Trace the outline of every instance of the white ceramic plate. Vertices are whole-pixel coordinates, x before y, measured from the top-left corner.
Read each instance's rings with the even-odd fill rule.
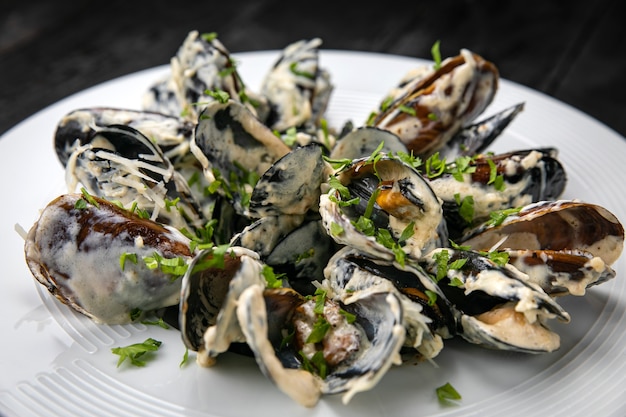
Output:
[[[306,409],[294,403],[263,377],[252,359],[230,354],[221,356],[216,367],[204,370],[192,362],[179,368],[185,350],[177,331],[142,325],[98,326],[53,299],[41,285],[35,283],[23,259],[23,240],[14,229],[16,223],[27,230],[37,218],[39,209],[65,190],[62,168],[53,151],[52,136],[57,123],[64,114],[79,107],[114,106],[139,109],[141,94],[168,69],[160,67],[113,80],[70,97],[34,115],[7,133],[0,141],[0,171],[4,202],[0,205],[2,264],[2,290],[0,294],[0,414],[11,416],[49,415],[68,416],[323,416],[433,416],[625,415],[626,367],[626,329],[622,322],[626,310],[625,263],[623,256],[614,266],[618,274],[617,279],[588,291],[584,298],[563,298],[562,305],[572,314],[571,324],[553,326],[561,336],[562,348],[555,353],[537,356],[485,350],[458,340],[449,341],[434,363],[409,364],[391,369],[373,390],[359,394],[345,407],[338,397],[326,397],[313,409]],[[621,219],[626,219],[623,197],[626,180],[626,143],[620,135],[580,112],[539,93],[504,80],[486,115],[524,100],[526,107],[492,148],[497,151],[556,145],[570,178],[564,198],[578,198],[605,206]],[[332,126],[341,126],[347,118],[359,125],[407,70],[425,62],[405,57],[340,51],[322,51],[321,62],[331,72],[336,89],[327,115]],[[164,342],[156,357],[146,368],[116,367],[117,358],[109,349],[142,341],[149,336]],[[255,89],[277,56],[277,51],[237,54],[242,75],[248,86]],[[436,399],[435,388],[449,381],[464,397],[457,406],[441,406]]]

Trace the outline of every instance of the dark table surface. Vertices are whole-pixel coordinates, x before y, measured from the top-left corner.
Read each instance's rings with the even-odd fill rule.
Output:
[[[461,47],[470,49],[496,64],[502,77],[543,92],[579,109],[626,137],[626,27],[621,0],[504,2],[500,0],[423,1],[378,3],[328,1],[292,2],[277,0],[204,2],[132,1],[110,0],[106,2],[32,0],[25,2],[3,1],[0,11],[0,135],[33,113],[71,94],[121,75],[168,63],[189,31],[217,32],[221,40],[231,52],[279,49],[298,39],[320,37],[324,40],[323,48],[390,53],[429,59],[431,45],[440,39],[442,56],[456,55]]]

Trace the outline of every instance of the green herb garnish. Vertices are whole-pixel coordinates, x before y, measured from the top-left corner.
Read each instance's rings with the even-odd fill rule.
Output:
[[[416,115],[416,111],[414,108],[406,106],[407,105],[399,105],[398,108],[399,111],[403,113],[409,114],[411,116],[415,117]]]
[[[137,308],[134,308],[130,311],[129,316],[131,321],[134,321],[138,319],[143,313],[141,309]]]
[[[436,393],[439,401],[445,403],[451,400],[461,400],[462,398],[455,388],[448,382],[448,383],[436,388]]]
[[[123,347],[119,347],[111,348],[112,353],[120,356],[117,365],[118,368],[127,358],[132,365],[140,367],[145,366],[146,360],[142,358],[149,352],[153,352],[158,350],[162,343],[162,342],[149,337],[143,342],[130,345]]]
[[[508,216],[516,214],[521,211],[522,207],[518,207],[516,208],[512,208],[501,210],[494,211],[490,213],[490,220],[486,223],[491,226],[498,226],[502,224]]]
[[[344,229],[342,226],[335,222],[331,222],[330,227],[330,231],[332,236],[339,236],[343,234],[344,233]]]
[[[175,278],[184,275],[187,270],[188,266],[187,262],[183,257],[166,258],[162,256],[156,252],[154,252],[153,256],[147,256],[142,258],[146,266],[150,269],[158,269],[167,274],[174,276]]]
[[[283,274],[275,274],[275,273],[272,267],[268,265],[264,265],[262,269],[262,274],[266,281],[266,288],[281,288],[283,284],[282,279]]]
[[[142,324],[147,325],[153,325],[158,326],[166,330],[170,328],[170,326],[163,320],[164,319],[160,317],[156,320],[145,320],[141,322]]]
[[[348,324],[353,324],[356,320],[356,315],[353,314],[346,311],[342,309],[339,310],[340,314],[344,316]]]
[[[216,39],[217,39],[218,36],[216,32],[207,32],[209,33],[204,33],[200,35],[203,40],[210,43],[211,42]]]
[[[445,172],[446,168],[446,162],[445,158],[441,159],[438,151],[432,155],[426,160],[425,165],[425,173],[428,178],[432,179],[436,178],[440,176]]]
[[[435,279],[437,283],[446,276],[448,271],[448,265],[450,257],[449,255],[449,251],[444,249],[437,252],[433,254],[433,258],[437,266],[437,271]]]
[[[459,215],[466,223],[470,224],[473,222],[474,214],[474,203],[473,196],[469,195],[464,197],[461,199],[458,193],[454,195],[454,197],[456,202],[459,207]]]
[[[434,292],[429,290],[425,290],[425,294],[427,295],[428,299],[427,305],[431,306],[435,305],[438,297],[437,293]]]
[[[124,270],[126,261],[129,261],[135,264],[137,264],[137,255],[134,253],[123,253],[120,257],[120,267],[123,272]]]
[[[438,70],[441,68],[441,64],[442,60],[441,61],[440,44],[440,40],[437,40],[433,45],[431,48],[431,52],[434,62],[434,66],[432,67],[436,70]]]
[[[189,356],[189,349],[187,348],[186,347],[185,352],[181,361],[179,364],[180,369],[181,368],[188,362]]]
[[[208,96],[212,97],[213,98],[217,101],[222,104],[227,103],[230,98],[230,94],[225,91],[217,89],[215,90],[205,90],[204,93]]]
[[[331,327],[330,323],[323,317],[320,316],[315,323],[311,332],[307,338],[305,342],[308,343],[318,343],[322,341],[330,329]]]
[[[298,62],[292,62],[289,67],[289,69],[293,74],[297,76],[301,76],[310,79],[315,79],[315,74],[307,71],[302,71],[297,69]]]
[[[84,199],[90,204],[97,208],[99,208],[99,204],[95,198],[83,187],[82,189],[81,187],[81,192]]]

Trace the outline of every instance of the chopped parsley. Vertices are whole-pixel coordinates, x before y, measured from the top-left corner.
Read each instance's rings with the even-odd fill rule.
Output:
[[[444,249],[440,251],[433,254],[433,258],[437,267],[435,282],[438,282],[447,276],[450,270],[460,270],[466,265],[467,259],[463,258],[459,258],[452,261],[448,250]]]
[[[433,254],[433,258],[437,266],[437,272],[435,277],[435,281],[438,282],[442,279],[447,275],[449,258],[449,251],[444,249]]]
[[[170,212],[172,207],[177,208],[180,201],[180,197],[177,197],[177,198],[173,200],[165,198],[164,200],[166,212]]]
[[[206,270],[210,268],[214,268],[223,269],[225,265],[225,257],[228,252],[233,256],[235,255],[231,251],[229,252],[230,244],[224,244],[215,246],[206,252],[207,254],[197,261],[192,270],[192,274],[193,273]]]
[[[416,111],[414,108],[406,106],[407,105],[399,105],[398,108],[399,111],[407,114],[414,117],[416,116]]]
[[[462,399],[461,395],[457,391],[449,382],[436,388],[436,393],[438,398],[440,402],[445,403],[451,400],[457,401]]]
[[[148,337],[144,342],[133,344],[123,347],[119,347],[111,348],[112,353],[120,356],[117,365],[118,368],[124,361],[128,359],[132,365],[140,367],[145,366],[146,362],[146,353],[157,351],[163,342]]]
[[[438,40],[432,45],[431,50],[431,54],[433,58],[434,64],[433,68],[438,71],[441,67],[442,59],[441,60],[440,45],[440,40]]]
[[[430,290],[425,290],[425,292],[426,296],[427,294],[428,300],[427,304],[430,306],[431,306],[435,305],[438,297],[437,293]]]
[[[311,248],[301,253],[296,255],[294,261],[295,264],[299,263],[307,259],[312,258],[315,254],[315,248]]]
[[[87,202],[85,199],[81,198],[75,201],[74,208],[80,210],[87,208]]]
[[[390,107],[394,100],[393,96],[388,96],[380,103],[379,109],[383,112],[390,108]]]
[[[120,257],[120,267],[123,272],[124,270],[126,261],[129,261],[135,264],[137,264],[138,260],[137,259],[137,255],[134,253],[123,253]]]
[[[456,202],[459,208],[459,215],[466,223],[471,224],[474,218],[474,200],[472,195],[465,196],[461,200],[460,194],[456,193],[454,196]]]
[[[230,98],[230,94],[225,91],[218,89],[214,89],[216,90],[205,90],[204,93],[208,96],[213,98],[217,101],[222,104],[227,103]]]
[[[322,341],[330,329],[331,327],[330,323],[323,317],[319,316],[317,319],[310,334],[309,335],[306,340],[306,343],[318,343]]]
[[[490,169],[490,173],[488,183],[490,185],[492,184],[497,191],[504,191],[505,188],[504,177],[502,174],[498,174],[497,167],[495,163],[494,163],[492,159],[486,159]]]
[[[214,40],[217,39],[218,35],[216,32],[207,32],[209,33],[204,33],[200,35],[203,40],[209,43],[210,43]]]
[[[168,258],[163,257],[158,252],[154,252],[153,256],[146,256],[142,258],[146,266],[150,269],[156,270],[157,269],[161,270],[163,273],[171,275],[176,279],[178,277],[184,275],[188,268],[188,264],[185,258],[180,257]]]
[[[293,74],[297,76],[301,76],[310,79],[315,79],[315,74],[307,71],[302,71],[297,69],[298,62],[292,62],[289,67],[289,69]]]
[[[445,173],[446,169],[446,162],[445,158],[441,159],[438,151],[436,153],[432,155],[426,160],[425,165],[425,173],[428,178],[433,179],[438,177]]]
[[[331,235],[335,236],[339,236],[343,234],[344,233],[344,229],[342,226],[335,222],[332,222],[330,225],[330,229]]]
[[[314,313],[319,316],[323,315],[324,313],[324,307],[326,299],[327,292],[321,288],[317,288],[314,294],[315,302]]]
[[[299,351],[299,355],[301,356],[302,360],[302,368],[307,371],[311,373],[317,374],[323,379],[325,379],[327,375],[328,367],[324,357],[322,351],[318,351],[313,355],[311,359],[306,356],[303,351]]]
[[[138,308],[134,308],[130,311],[129,316],[130,320],[133,321],[137,320],[143,313],[144,312],[140,309]]]
[[[483,256],[485,256],[495,264],[501,267],[508,263],[509,259],[509,253],[505,251],[499,251],[493,250],[495,251],[485,252],[478,252]]]
[[[166,330],[170,328],[170,326],[164,321],[162,317],[157,318],[159,319],[153,320],[145,320],[141,322],[142,324],[147,325],[153,325],[158,326]]]
[[[469,156],[461,156],[456,158],[454,163],[446,167],[446,171],[450,173],[457,181],[462,182],[464,181],[464,174],[470,174],[476,172],[476,167],[472,164],[473,158]]]
[[[268,265],[264,265],[262,269],[262,274],[265,279],[267,288],[281,288],[283,284],[282,279],[283,274],[275,274],[275,273],[272,267]]]
[[[487,224],[491,226],[498,226],[502,224],[508,216],[516,214],[521,211],[522,207],[518,207],[516,208],[512,208],[494,211],[490,213],[490,220],[487,221]]]
[[[396,152],[395,157],[404,163],[416,169],[419,168],[422,164],[422,160],[418,157],[413,155],[413,151],[409,154],[405,152],[400,151]]]
[[[292,126],[287,129],[284,135],[279,135],[279,136],[287,146],[292,147],[296,144],[297,144],[297,130],[296,128]]]
[[[356,315],[353,314],[346,311],[342,309],[339,310],[340,314],[343,315],[346,320],[348,324],[353,324],[356,320]]]
[[[190,349],[186,348],[181,361],[179,364],[180,369],[181,368],[186,364],[188,363],[189,355],[189,350]]]
[[[83,187],[81,189],[82,198],[78,200],[75,204],[75,208],[82,209],[86,208],[86,206],[85,202],[88,203],[97,208],[99,208],[99,204],[95,198]],[[84,203],[79,203],[82,199]]]

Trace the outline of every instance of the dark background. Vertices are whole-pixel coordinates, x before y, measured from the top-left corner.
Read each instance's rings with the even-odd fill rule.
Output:
[[[143,69],[168,63],[189,31],[214,32],[231,52],[279,49],[296,40],[318,36],[324,40],[323,48],[381,52],[430,59],[430,47],[439,39],[443,56],[456,55],[460,48],[468,48],[497,64],[502,77],[545,93],[586,112],[626,137],[626,16],[621,0],[565,1],[513,1],[491,0],[427,1],[378,1],[374,3],[336,1],[231,0],[194,2],[186,1],[87,1],[3,0],[0,6],[0,134],[30,115],[64,97],[101,82]]]

